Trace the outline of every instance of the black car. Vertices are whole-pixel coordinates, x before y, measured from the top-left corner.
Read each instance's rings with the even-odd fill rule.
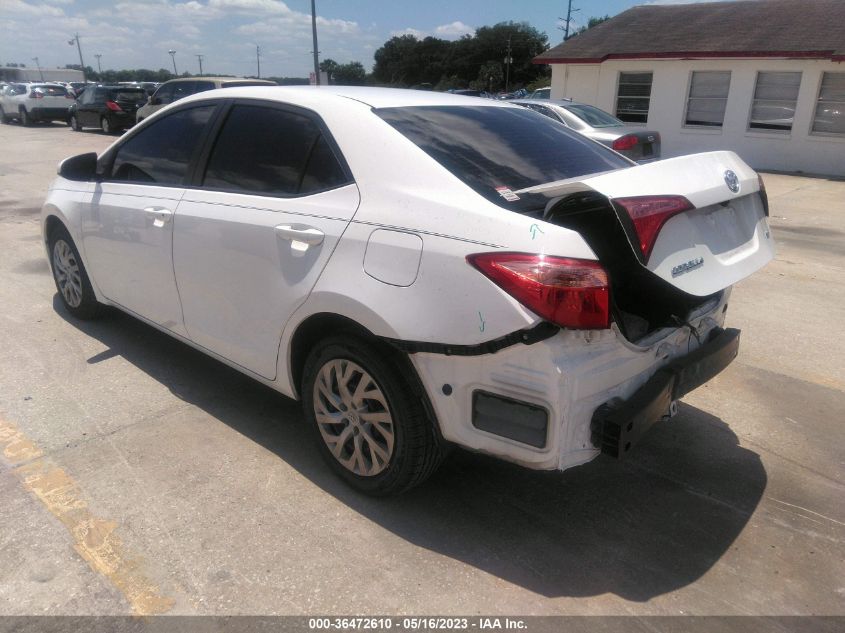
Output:
[[[128,86],[88,86],[79,97],[76,103],[71,106],[69,113],[69,125],[76,131],[80,131],[85,127],[99,127],[105,134],[128,128],[135,124],[136,112],[149,98],[143,87]]]

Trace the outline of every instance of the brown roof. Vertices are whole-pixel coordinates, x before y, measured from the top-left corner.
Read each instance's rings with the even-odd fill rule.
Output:
[[[830,59],[845,62],[845,0],[742,0],[744,1],[669,5],[648,5],[634,7],[566,41],[534,58],[534,63],[597,63],[607,59],[729,57],[774,57]]]

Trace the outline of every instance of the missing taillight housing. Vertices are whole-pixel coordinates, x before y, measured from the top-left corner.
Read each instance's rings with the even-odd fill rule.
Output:
[[[470,254],[466,260],[503,290],[527,308],[546,320],[563,327],[577,329],[607,329],[610,325],[610,290],[607,272],[597,261],[534,254],[506,252]]]
[[[658,235],[663,226],[672,216],[695,208],[684,196],[640,196],[642,197],[618,198],[614,199],[613,203],[626,211],[633,224],[644,260],[647,262],[651,254]]]

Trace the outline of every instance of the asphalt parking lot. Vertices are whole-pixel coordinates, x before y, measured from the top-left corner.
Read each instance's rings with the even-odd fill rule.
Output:
[[[353,492],[332,476],[311,444],[297,404],[127,316],[115,312],[99,322],[77,322],[60,307],[41,243],[38,213],[59,159],[86,151],[101,151],[118,137],[53,125],[0,125],[0,452],[0,615],[71,614],[615,614],[622,615],[735,614],[845,614],[845,181],[766,174],[778,257],[766,269],[734,288],[727,323],[743,330],[740,357],[720,377],[686,397],[677,418],[654,429],[626,462],[601,459],[564,473],[538,473],[456,450],[431,481],[401,498],[376,501]]]

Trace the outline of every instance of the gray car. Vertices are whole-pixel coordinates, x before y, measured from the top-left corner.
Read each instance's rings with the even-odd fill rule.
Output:
[[[604,144],[634,161],[644,163],[660,159],[661,139],[658,132],[628,125],[597,107],[568,100],[550,100],[524,99],[511,102],[541,113],[592,139]]]

